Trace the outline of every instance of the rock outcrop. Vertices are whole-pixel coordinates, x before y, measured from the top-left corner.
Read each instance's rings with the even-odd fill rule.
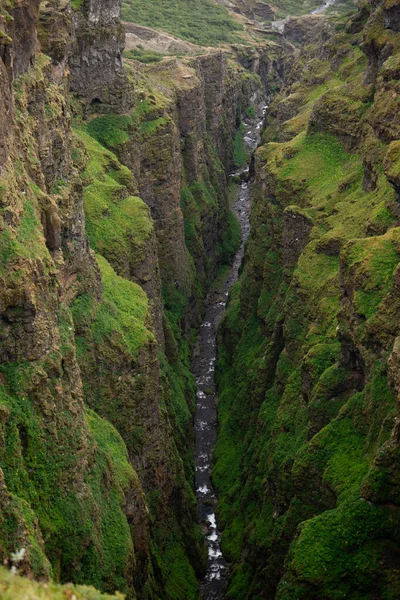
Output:
[[[120,19],[121,0],[83,0],[78,9],[73,11],[73,37],[72,50],[69,62],[71,73],[71,90],[79,96],[84,97],[96,112],[126,112],[132,105],[132,91],[123,65],[122,54],[125,43],[125,31]]]

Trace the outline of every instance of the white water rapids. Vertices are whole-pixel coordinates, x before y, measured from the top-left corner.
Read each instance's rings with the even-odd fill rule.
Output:
[[[244,247],[250,231],[249,217],[250,203],[250,183],[242,180],[233,210],[240,223],[242,231],[242,240],[241,245],[235,257],[230,276],[220,289],[211,291],[207,297],[205,318],[201,326],[192,364],[192,370],[196,378],[197,386],[197,404],[195,420],[196,443],[195,450],[196,482],[196,494],[198,501],[198,508],[208,550],[208,563],[206,576],[201,583],[201,594],[203,600],[223,599],[228,576],[228,567],[221,550],[221,538],[215,511],[217,499],[211,480],[211,471],[212,455],[215,447],[217,434],[217,399],[214,376],[217,353],[217,329],[225,310],[230,287],[237,281],[239,270],[244,254]],[[267,106],[260,106],[256,117],[245,122],[244,141],[251,153],[255,150],[260,140],[260,132]],[[249,164],[231,176],[247,174],[249,170]]]

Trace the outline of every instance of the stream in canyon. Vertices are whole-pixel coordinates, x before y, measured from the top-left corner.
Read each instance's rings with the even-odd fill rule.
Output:
[[[274,30],[283,34],[284,32],[285,26],[291,18],[291,16],[288,16],[284,19],[276,20],[271,22],[271,26]],[[322,14],[326,9],[335,4],[338,0],[326,0],[323,4],[318,7],[310,12],[309,14],[313,15]]]
[[[205,317],[201,326],[192,364],[192,371],[196,378],[197,386],[197,400],[195,422],[196,442],[195,447],[196,493],[200,518],[208,550],[208,563],[206,576],[201,583],[201,595],[203,600],[210,600],[223,598],[228,575],[228,567],[221,550],[221,538],[217,523],[215,510],[217,499],[211,480],[211,464],[217,436],[217,397],[214,377],[217,352],[217,329],[225,310],[230,287],[237,281],[240,267],[244,254],[245,243],[250,231],[249,215],[250,205],[250,183],[248,182],[249,164],[230,176],[239,176],[243,174],[236,201],[232,209],[241,225],[242,235],[241,245],[235,257],[229,277],[218,289],[212,288],[207,297]],[[255,119],[245,121],[244,141],[250,153],[254,152],[260,140],[260,132],[267,107],[260,105]]]

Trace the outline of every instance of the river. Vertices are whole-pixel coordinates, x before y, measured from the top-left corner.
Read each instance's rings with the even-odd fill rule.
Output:
[[[195,445],[196,493],[200,518],[208,550],[208,564],[206,576],[201,582],[201,596],[203,600],[223,599],[228,577],[228,566],[221,552],[221,537],[216,518],[217,497],[211,481],[211,464],[217,436],[217,397],[214,377],[217,354],[217,329],[225,310],[230,287],[237,281],[239,270],[244,254],[245,243],[250,231],[249,215],[250,207],[250,182],[241,180],[236,201],[232,208],[241,225],[242,235],[241,245],[235,257],[229,277],[217,290],[213,289],[207,296],[205,317],[200,329],[192,363],[192,371],[196,378],[197,386],[197,400],[195,420],[196,441]],[[262,124],[267,107],[260,105],[255,119],[245,121],[246,130],[243,138],[251,154],[259,144]],[[232,176],[249,173],[249,163],[237,172],[230,174]]]
[[[291,17],[292,16],[288,16],[284,19],[276,20],[271,22],[271,27],[278,32],[284,34],[285,25],[287,24]],[[338,0],[325,0],[325,2],[321,5],[307,14],[315,15],[323,13],[326,9],[335,4]]]

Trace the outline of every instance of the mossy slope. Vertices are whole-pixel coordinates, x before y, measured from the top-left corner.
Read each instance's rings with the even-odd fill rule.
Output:
[[[6,145],[2,146],[1,215],[1,275],[0,458],[1,558],[7,561],[14,550],[23,547],[27,550],[19,572],[42,579],[91,584],[109,593],[119,590],[132,599],[138,590],[142,597],[162,597],[167,587],[171,598],[198,598],[198,584],[192,563],[200,570],[203,558],[200,533],[196,525],[195,500],[189,480],[192,467],[189,445],[185,446],[184,463],[177,449],[169,418],[179,421],[175,436],[181,443],[191,423],[186,387],[187,371],[180,378],[182,366],[177,365],[177,384],[166,366],[161,375],[155,329],[158,267],[153,226],[147,206],[138,198],[134,174],[86,132],[81,122],[75,137],[71,134],[67,72],[62,68],[55,78],[53,68],[64,56],[35,55],[39,3],[34,3],[31,17],[32,55],[19,78],[0,61],[2,107],[7,102],[7,122],[1,124]],[[60,7],[46,7],[45,18],[67,26],[68,3]],[[90,242],[98,254],[97,262],[86,238],[83,200],[88,217],[86,223]],[[153,283],[147,294],[135,281]],[[156,129],[143,127],[146,136]],[[13,16],[18,22],[20,5]],[[16,43],[14,52],[25,50]],[[7,92],[14,85],[15,97]]]
[[[352,33],[356,26],[337,23],[338,33],[304,48],[288,75],[289,84],[272,104],[263,141],[256,154],[250,236],[242,276],[232,292],[227,313],[221,327],[218,372],[220,392],[220,430],[213,474],[220,496],[219,515],[224,528],[223,547],[233,566],[227,598],[303,598],[350,599],[395,598],[400,594],[398,571],[400,545],[395,471],[397,431],[392,429],[396,412],[396,376],[397,354],[391,349],[398,333],[397,268],[400,258],[396,187],[384,174],[385,133],[369,128],[378,104],[385,111],[380,99],[382,92],[378,71],[377,90],[363,83],[365,61],[359,49],[362,34]]]

